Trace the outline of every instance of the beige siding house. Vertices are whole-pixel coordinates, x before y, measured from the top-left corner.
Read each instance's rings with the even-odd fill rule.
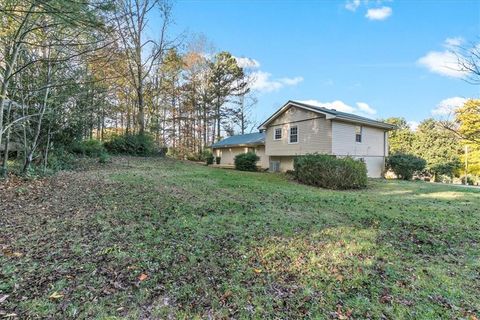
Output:
[[[392,125],[351,114],[340,112],[333,109],[327,109],[293,101],[289,101],[263,123],[259,126],[260,132],[256,134],[256,145],[236,145],[235,140],[242,142],[245,135],[230,137],[211,146],[215,155],[221,159],[220,164],[233,164],[233,159],[236,154],[243,152],[254,151],[260,156],[259,166],[275,171],[282,171],[293,170],[293,158],[298,155],[313,153],[330,154],[340,157],[349,156],[364,160],[367,166],[369,177],[382,177],[384,170],[388,147],[387,132],[395,127]],[[229,145],[223,148],[222,145]]]
[[[269,160],[265,153],[265,135],[261,132],[257,133],[254,133],[234,136],[224,139],[216,143],[211,146],[215,158],[220,159],[220,165],[228,167],[229,166],[234,166],[234,160],[235,156],[242,153],[255,152],[260,159],[257,164],[261,168],[269,168]]]

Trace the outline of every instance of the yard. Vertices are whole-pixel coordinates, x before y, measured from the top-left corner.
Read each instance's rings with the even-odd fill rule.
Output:
[[[236,172],[165,159],[116,158],[112,164],[95,166],[83,172],[65,172],[51,178],[26,182],[14,180],[0,187],[0,317],[25,318],[161,319],[168,318],[303,318],[478,319],[480,310],[480,192],[473,189],[429,184],[421,182],[371,181],[369,189],[361,191],[330,191],[297,184],[278,174]]]

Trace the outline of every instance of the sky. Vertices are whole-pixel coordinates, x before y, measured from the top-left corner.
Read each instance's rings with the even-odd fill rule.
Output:
[[[462,79],[463,74],[451,66],[456,59],[450,51],[459,45],[466,46],[480,42],[480,1],[423,1],[389,0],[302,1],[178,0],[174,3],[172,33],[201,34],[208,38],[218,51],[228,51],[238,58],[238,62],[256,76],[252,87],[258,100],[254,110],[254,118],[259,124],[289,100],[307,101],[311,103],[378,119],[394,116],[405,117],[414,128],[421,120],[430,117],[447,117],[452,108],[462,103],[465,98],[480,98],[480,86],[470,84]]]

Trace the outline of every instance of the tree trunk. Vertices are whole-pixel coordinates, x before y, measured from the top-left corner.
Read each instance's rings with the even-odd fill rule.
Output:
[[[7,176],[8,170],[8,161],[9,147],[10,139],[11,127],[8,127],[6,134],[6,137],[4,145],[4,155],[3,159],[2,168],[0,171],[0,176],[4,178],[8,177]],[[11,106],[11,102],[8,107],[6,121],[10,121]]]

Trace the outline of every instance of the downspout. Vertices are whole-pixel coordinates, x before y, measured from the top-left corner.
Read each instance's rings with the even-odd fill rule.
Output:
[[[387,137],[388,131],[384,131],[384,141],[383,150],[384,148],[383,166],[384,170],[383,171],[383,177],[385,178],[386,169],[386,165],[387,147]]]

